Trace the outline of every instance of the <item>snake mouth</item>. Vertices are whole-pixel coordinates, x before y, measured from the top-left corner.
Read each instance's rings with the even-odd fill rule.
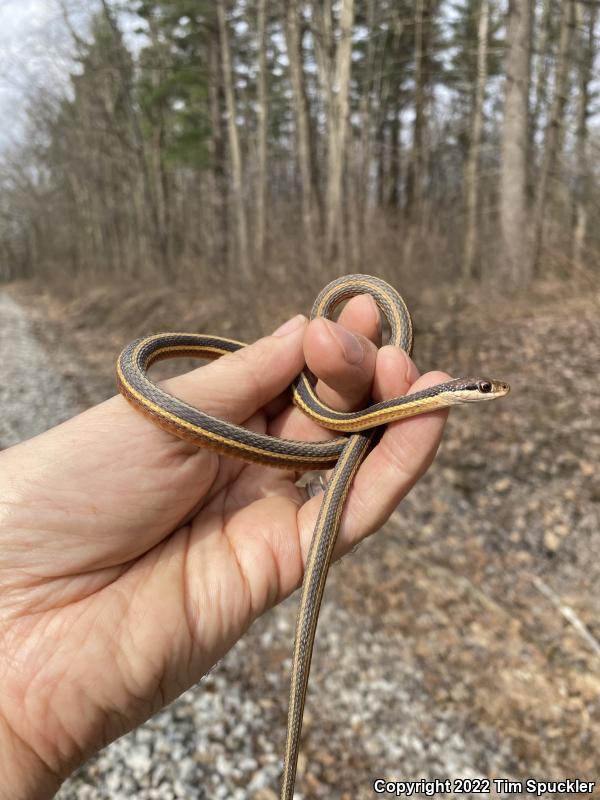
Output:
[[[492,380],[492,390],[491,395],[496,398],[506,396],[510,391],[510,385],[504,381],[500,381]]]

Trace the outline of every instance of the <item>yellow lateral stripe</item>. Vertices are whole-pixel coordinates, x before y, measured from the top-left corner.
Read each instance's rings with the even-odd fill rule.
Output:
[[[144,363],[144,367],[146,368],[159,358],[160,355],[172,352],[193,351],[198,355],[214,353],[221,355],[229,354],[231,351],[221,348],[196,345],[175,345],[173,346],[166,346],[162,348],[158,348],[152,352]]]
[[[130,394],[139,402],[141,406],[150,409],[161,418],[165,418],[179,426],[187,429],[206,438],[226,445],[230,448],[241,452],[248,451],[261,455],[267,455],[272,458],[300,463],[311,462],[318,460],[318,456],[306,456],[278,453],[265,449],[246,444],[242,444],[231,438],[227,438],[189,422],[167,411],[147,398],[133,387],[126,378],[119,363],[117,369],[119,378]],[[327,461],[325,455],[322,460]]]
[[[382,417],[390,416],[395,417],[387,421],[395,421],[411,415],[405,413],[412,410],[419,401],[408,401],[400,406],[392,406],[362,415],[360,418],[353,420],[338,420],[325,416],[306,403],[299,394],[294,393],[294,403],[312,419],[323,424],[323,426],[331,430],[347,431],[365,430],[367,427],[355,427],[361,426],[364,421],[378,420]]]
[[[199,345],[173,345],[159,348],[153,351],[151,355],[155,355],[163,352],[180,351],[184,350],[188,351],[211,352],[216,352],[224,354],[228,354],[233,352],[224,348]]]

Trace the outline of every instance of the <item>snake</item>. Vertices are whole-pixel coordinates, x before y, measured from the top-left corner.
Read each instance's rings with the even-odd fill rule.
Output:
[[[359,411],[341,412],[327,406],[318,398],[316,377],[306,367],[297,377],[291,387],[293,403],[316,423],[337,435],[325,441],[294,441],[252,431],[205,413],[170,394],[149,378],[147,373],[152,364],[168,358],[191,357],[215,359],[237,351],[247,345],[237,340],[204,334],[166,332],[139,338],[124,348],[117,361],[117,384],[122,395],[139,411],[164,430],[197,446],[265,466],[302,472],[333,469],[324,491],[306,562],[296,626],[291,673],[287,730],[280,795],[281,800],[293,800],[305,702],[318,618],[326,580],[347,497],[355,475],[386,424],[443,408],[500,398],[510,392],[508,383],[487,378],[468,377],[453,379],[419,391],[373,404]],[[407,307],[399,292],[379,277],[354,273],[332,281],[319,294],[312,308],[311,319],[322,317],[331,320],[336,307],[357,295],[368,294],[374,299],[389,327],[389,344],[400,347],[410,356],[413,349],[413,324]]]

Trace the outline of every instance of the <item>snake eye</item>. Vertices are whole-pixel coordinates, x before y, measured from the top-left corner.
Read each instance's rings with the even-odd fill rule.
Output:
[[[492,390],[492,384],[488,381],[480,381],[478,384],[478,390],[482,393],[490,393]]]

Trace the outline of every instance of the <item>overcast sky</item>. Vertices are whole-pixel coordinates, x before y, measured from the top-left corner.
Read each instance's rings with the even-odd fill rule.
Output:
[[[0,0],[0,150],[4,149],[13,141],[18,141],[23,132],[25,119],[25,108],[27,97],[40,91],[59,91],[64,85],[73,66],[71,38],[67,31],[58,0]],[[91,14],[99,5],[95,0],[60,0],[68,10],[71,23],[80,33],[85,35]],[[126,15],[119,15],[119,21],[123,29],[128,46],[134,50],[140,46],[140,37],[134,34],[133,19]]]
[[[4,148],[12,141],[18,140],[22,134],[24,123],[24,113],[27,97],[40,91],[54,91],[62,85],[67,78],[72,62],[69,56],[71,51],[60,8],[55,0],[0,0],[0,148]],[[79,28],[89,16],[89,10],[94,4],[80,0],[67,0],[67,5],[73,9],[73,23]],[[77,13],[77,8],[85,10]]]
[[[0,145],[4,146],[9,141],[18,136],[23,120],[22,112],[25,95],[34,87],[44,84],[49,71],[56,72],[56,67],[49,63],[48,48],[53,26],[56,22],[57,10],[53,0],[0,0]]]

